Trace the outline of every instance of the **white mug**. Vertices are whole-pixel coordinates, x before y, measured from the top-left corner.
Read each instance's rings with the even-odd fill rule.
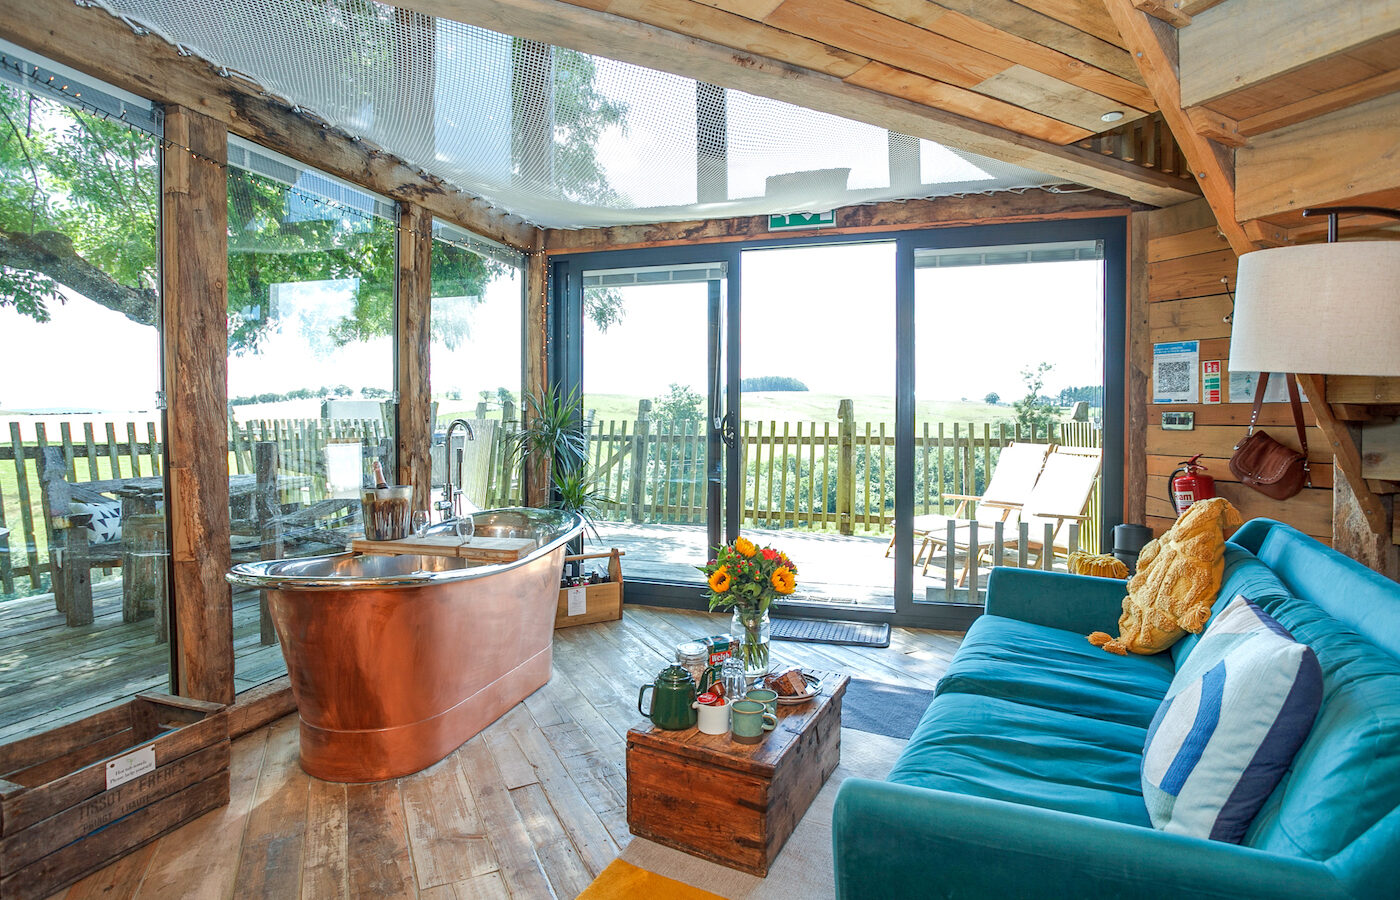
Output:
[[[723,735],[729,733],[730,717],[729,703],[717,705],[706,705],[695,701],[692,706],[698,711],[698,728],[701,733],[713,735]]]

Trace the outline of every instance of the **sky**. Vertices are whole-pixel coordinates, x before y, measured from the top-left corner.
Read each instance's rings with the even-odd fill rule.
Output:
[[[916,398],[923,400],[980,399],[994,391],[1006,402],[1025,394],[1021,370],[1045,360],[1055,366],[1046,377],[1047,394],[1072,385],[1100,384],[1102,379],[1102,263],[1094,261],[916,270]],[[742,258],[743,374],[794,376],[814,392],[894,395],[894,244],[878,243],[747,251]],[[706,286],[697,284],[625,288],[626,313],[623,322],[603,335],[590,324],[585,329],[585,390],[594,393],[657,396],[673,382],[704,392],[706,373],[705,322]]]
[[[1048,394],[1071,385],[1098,384],[1101,379],[1101,263],[1079,262],[916,270],[916,397],[921,400],[981,399],[992,391],[1008,402],[1024,394],[1020,370],[1044,360],[1055,366],[1045,380]],[[746,376],[780,375],[798,378],[816,393],[894,394],[894,254],[892,242],[748,251],[743,256],[743,371]],[[52,306],[53,321],[42,324],[0,308],[0,409],[150,410],[160,375],[155,329],[136,324],[77,295]],[[585,391],[657,397],[674,381],[704,393],[706,374],[706,287],[696,284],[625,288],[625,319],[605,333],[585,328]],[[324,337],[324,329],[350,308],[352,280],[277,286],[282,325],[268,335],[259,353],[230,357],[229,396],[329,385],[392,387],[393,355],[388,337],[335,348]],[[493,280],[482,301],[438,299],[434,304],[468,303],[468,337],[454,350],[435,342],[430,389],[438,396],[454,390],[473,402],[479,390],[503,387],[519,393],[519,275]]]

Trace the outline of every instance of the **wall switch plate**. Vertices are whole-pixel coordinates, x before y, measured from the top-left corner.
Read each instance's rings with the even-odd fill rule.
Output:
[[[1164,430],[1177,430],[1188,431],[1194,429],[1194,412],[1181,411],[1177,412],[1161,412],[1161,425]]]

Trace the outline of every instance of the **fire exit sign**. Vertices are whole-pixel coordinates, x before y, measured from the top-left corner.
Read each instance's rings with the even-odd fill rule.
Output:
[[[779,231],[831,227],[835,226],[834,210],[817,213],[796,213],[784,215],[769,215],[768,231]]]

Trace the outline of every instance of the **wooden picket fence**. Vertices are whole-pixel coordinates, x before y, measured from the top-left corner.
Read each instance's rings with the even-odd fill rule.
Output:
[[[742,421],[737,427],[743,483],[743,526],[872,534],[890,533],[894,522],[894,430],[885,422],[856,422],[852,401],[842,401],[834,422]],[[604,499],[604,520],[635,523],[697,524],[705,521],[705,432],[701,423],[652,422],[650,401],[642,400],[635,420],[594,420],[591,427],[590,460],[594,488]],[[1012,424],[921,423],[914,442],[916,514],[947,513],[956,505],[948,494],[981,494],[1004,446],[1013,441],[1101,447],[1101,432],[1086,422],[1064,422],[1026,432]],[[1100,487],[1095,483],[1080,546],[1097,553],[1101,508]]]

